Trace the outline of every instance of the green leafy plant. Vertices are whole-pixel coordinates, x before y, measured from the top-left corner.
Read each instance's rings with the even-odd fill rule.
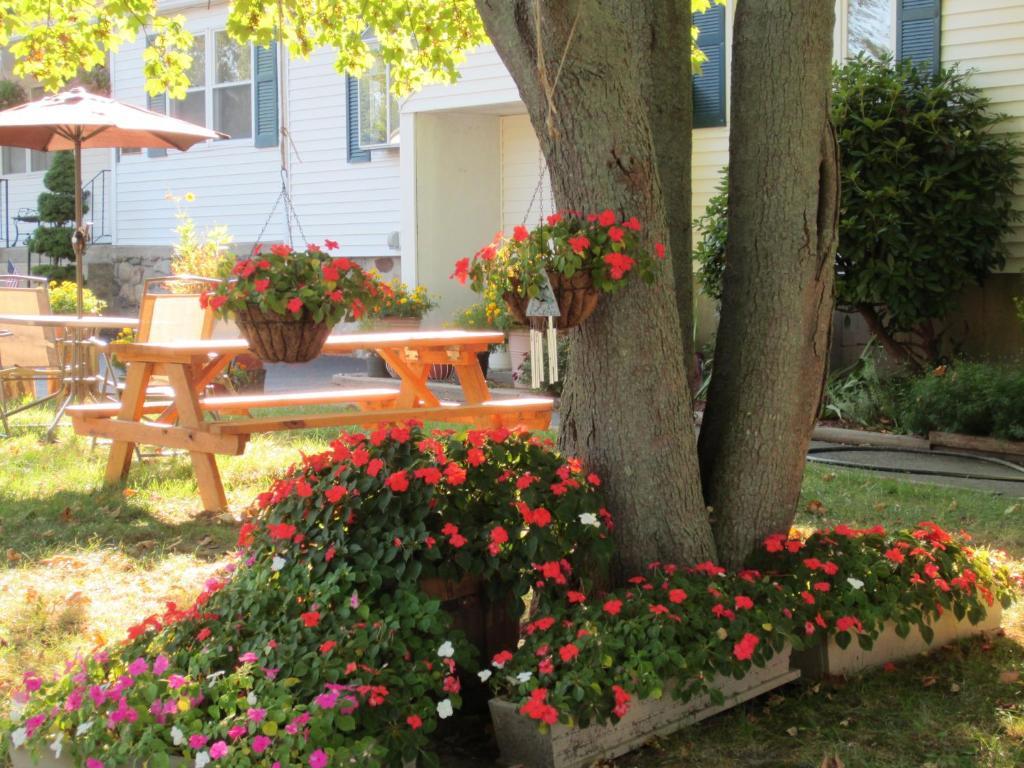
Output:
[[[25,91],[21,84],[15,81],[4,79],[0,79],[0,110],[5,110],[25,103],[28,99]]]
[[[613,211],[607,210],[597,214],[583,215],[561,212],[548,216],[545,223],[530,230],[521,225],[515,227],[511,239],[499,233],[493,242],[481,249],[471,258],[459,259],[452,276],[464,285],[468,281],[475,292],[482,293],[490,289],[494,295],[514,294],[524,297],[536,298],[550,271],[570,277],[579,272],[588,272],[597,290],[611,292],[621,288],[627,275],[635,274],[647,282],[653,281],[655,265],[665,254],[664,245],[657,243],[654,255],[641,250],[638,233],[643,227],[634,216],[621,222]]]
[[[903,407],[903,424],[910,431],[923,434],[933,430],[1024,441],[1024,372],[1019,365],[1003,365],[961,361],[948,366],[941,366],[913,381],[908,388]]]
[[[829,375],[826,381],[821,414],[822,418],[854,423],[868,427],[882,427],[899,430],[902,404],[909,378],[906,373],[899,371],[885,374],[880,371],[873,340],[869,340],[861,355],[853,365]]]
[[[48,289],[50,308],[54,314],[77,314],[77,287],[76,283],[69,281],[62,282],[50,282]],[[83,310],[85,314],[94,315],[100,314],[107,308],[107,303],[95,296],[93,292],[87,288],[83,288]]]
[[[546,366],[542,377],[542,389],[546,392],[557,397],[561,396],[565,379],[568,371],[570,339],[566,334],[559,334],[557,342],[557,350],[559,377],[557,382],[548,382]],[[517,370],[513,372],[513,381],[532,381],[532,365],[531,356],[527,355]],[[545,343],[545,356],[547,353],[547,348]]]
[[[216,226],[200,232],[185,205],[195,202],[195,195],[190,192],[179,197],[168,193],[165,197],[176,204],[175,216],[177,221],[175,229],[177,240],[172,246],[171,274],[201,277],[217,277],[220,273],[220,267],[233,240],[228,228],[222,225]],[[191,286],[184,286],[182,290],[191,290]]]
[[[381,284],[382,295],[380,300],[378,314],[384,317],[421,318],[437,305],[437,298],[429,294],[424,286],[420,285],[411,288],[399,279],[395,279]],[[376,277],[376,273],[371,273]]]
[[[74,253],[71,244],[75,218],[75,187],[73,154],[67,150],[55,154],[51,167],[44,176],[43,181],[47,191],[40,193],[37,204],[40,224],[32,233],[29,240],[30,251],[47,255],[56,266],[61,261],[74,261]],[[87,194],[83,196],[83,213],[88,213]]]
[[[1007,118],[990,110],[989,100],[955,67],[931,74],[910,64],[860,57],[835,70],[832,108],[842,159],[842,193],[836,277],[837,304],[843,309],[861,313],[873,334],[897,360],[923,369],[941,356],[941,332],[937,323],[955,308],[964,289],[980,282],[1006,262],[1005,236],[1021,215],[1012,206],[1022,147],[1006,134],[992,131]],[[725,258],[727,192],[723,186],[696,225],[704,232],[695,252],[705,293],[719,299]]]
[[[201,305],[211,307],[219,317],[228,317],[252,304],[265,311],[281,315],[304,315],[316,322],[332,325],[342,320],[351,321],[377,311],[383,292],[381,284],[350,259],[330,256],[329,251],[337,250],[338,243],[328,240],[323,249],[316,245],[309,245],[306,251],[296,252],[290,246],[282,244],[273,245],[267,254],[258,245],[250,257],[233,263],[229,260],[222,261],[218,272],[224,281],[210,292],[204,292],[200,299]]]

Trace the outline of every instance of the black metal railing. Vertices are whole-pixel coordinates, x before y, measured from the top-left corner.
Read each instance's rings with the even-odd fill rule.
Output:
[[[11,234],[11,223],[9,207],[9,186],[8,179],[4,178],[0,178],[0,242],[3,242],[4,247],[12,247],[13,244]]]
[[[88,201],[89,211],[85,218],[92,222],[90,243],[112,243],[112,233],[109,228],[110,224],[107,214],[108,200],[108,194],[111,186],[109,169],[105,169],[100,171],[91,179],[83,185],[83,199]]]

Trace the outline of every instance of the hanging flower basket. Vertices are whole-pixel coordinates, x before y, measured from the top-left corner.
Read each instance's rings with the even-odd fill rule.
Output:
[[[266,362],[302,363],[314,359],[321,353],[325,340],[338,322],[355,320],[375,310],[388,289],[374,276],[363,271],[359,265],[349,259],[331,256],[326,252],[339,248],[336,242],[328,240],[323,247],[308,244],[306,251],[296,252],[288,245],[275,245],[265,254],[258,244],[249,258],[222,263],[220,271],[224,280],[212,291],[201,295],[200,302],[203,307],[211,307],[219,317],[233,317],[253,353]]]
[[[561,313],[555,320],[555,327],[559,330],[566,330],[581,325],[596,309],[601,293],[594,285],[591,273],[584,271],[577,272],[570,277],[559,272],[548,270],[547,274]],[[530,299],[514,289],[504,293],[503,298],[513,318],[519,323],[530,326],[536,330],[547,329],[547,317],[529,318],[526,313]]]
[[[593,313],[602,294],[619,290],[634,276],[651,283],[658,273],[659,263],[665,256],[665,246],[656,242],[651,250],[644,247],[641,224],[635,216],[622,220],[610,209],[597,214],[554,213],[544,223],[529,231],[525,226],[516,226],[510,239],[499,233],[493,242],[481,249],[471,258],[458,260],[452,277],[464,284],[469,281],[474,292],[502,295],[514,320],[539,330],[547,327],[547,318],[528,318],[526,312],[530,299],[538,296],[549,281],[561,314],[554,322],[560,331],[579,326]]]
[[[319,356],[332,327],[326,323],[313,320],[309,313],[282,315],[261,309],[258,305],[250,304],[236,314],[236,322],[243,337],[248,341],[250,349],[256,356],[266,362],[302,363],[312,360]]]

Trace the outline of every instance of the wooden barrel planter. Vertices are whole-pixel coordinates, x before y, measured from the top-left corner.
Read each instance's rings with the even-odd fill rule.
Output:
[[[559,330],[566,330],[579,326],[593,313],[597,306],[600,293],[594,285],[589,271],[578,271],[571,278],[554,271],[548,271],[548,276],[561,313],[555,320],[555,327]],[[509,291],[502,295],[510,314],[518,323],[531,326],[536,330],[547,329],[547,318],[528,318],[526,313],[530,298],[521,295],[516,291]]]
[[[314,359],[320,355],[332,328],[328,324],[315,322],[306,310],[299,314],[291,313],[284,315],[265,311],[251,304],[236,314],[236,322],[242,335],[248,341],[251,352],[265,362],[303,363]]]

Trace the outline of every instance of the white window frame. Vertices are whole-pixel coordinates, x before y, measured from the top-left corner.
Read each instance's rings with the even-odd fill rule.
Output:
[[[214,121],[214,89],[248,85],[250,93],[249,136],[217,140],[219,144],[253,144],[255,137],[255,100],[254,77],[255,55],[252,43],[248,43],[250,59],[250,75],[248,80],[217,84],[215,80],[216,74],[216,37],[218,32],[227,33],[224,27],[213,27],[199,30],[192,30],[193,35],[203,35],[205,51],[205,80],[202,90],[204,91],[205,127],[215,130]],[[166,99],[166,114],[171,115],[171,99],[169,94]],[[189,86],[188,93],[198,92],[201,88]]]
[[[397,140],[380,143],[368,144],[362,144],[361,128],[362,122],[361,118],[363,107],[359,82],[357,82],[357,105],[356,124],[357,134],[359,138],[359,149],[369,151],[396,148],[400,146],[400,108],[396,100],[390,99],[391,89],[391,64],[384,62],[385,72],[385,92],[389,97],[387,101],[386,136],[394,135]],[[371,41],[371,47],[375,47],[375,41]],[[392,106],[396,108],[392,115]]]
[[[52,165],[53,153],[42,153],[47,159],[47,167],[37,170],[32,168],[32,162],[33,156],[36,151],[31,149],[14,147],[5,147],[4,149],[12,151],[22,151],[25,155],[25,171],[9,171],[5,164],[0,170],[4,176],[11,176],[24,177],[34,174],[45,174]],[[46,96],[45,89],[41,86],[33,86],[27,88],[29,101],[38,101]]]
[[[842,55],[842,63],[852,58],[849,48],[849,20],[850,4],[849,0],[842,0],[840,5],[842,12],[836,24],[840,29],[840,39]],[[889,0],[891,19],[890,27],[891,33],[888,48],[895,57],[898,32],[898,8],[899,0]]]

